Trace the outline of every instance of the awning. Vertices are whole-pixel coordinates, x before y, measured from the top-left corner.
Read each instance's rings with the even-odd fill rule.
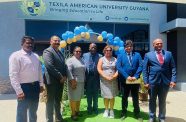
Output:
[[[174,30],[181,29],[186,29],[186,19],[182,18],[178,18],[162,25],[160,25],[160,33],[162,33]]]

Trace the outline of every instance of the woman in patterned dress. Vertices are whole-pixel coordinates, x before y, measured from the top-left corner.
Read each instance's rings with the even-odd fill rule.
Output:
[[[100,85],[101,89],[101,94],[104,99],[105,110],[103,116],[104,117],[114,118],[114,113],[113,109],[114,107],[115,97],[118,93],[118,85],[117,81],[118,73],[116,69],[116,57],[115,59],[112,55],[112,48],[110,46],[106,46],[103,51],[104,55],[104,57],[100,58],[97,67],[98,71],[101,77]],[[109,109],[109,105],[110,107],[110,112]]]

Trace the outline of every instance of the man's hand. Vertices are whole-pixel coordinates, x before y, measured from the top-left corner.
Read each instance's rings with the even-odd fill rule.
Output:
[[[133,81],[137,80],[136,77],[130,77],[132,78],[132,82]]]
[[[24,93],[21,93],[17,95],[17,99],[19,100],[23,100],[25,97]]]
[[[41,94],[44,90],[44,87],[42,86],[40,86],[40,92]]]
[[[131,76],[128,76],[127,79],[128,81],[132,82],[133,80]]]
[[[176,83],[174,82],[170,82],[170,86],[169,84],[170,88],[172,88],[176,86]]]
[[[148,89],[150,88],[149,84],[144,84],[144,86],[147,90]]]
[[[61,84],[62,82],[62,84],[67,80],[66,76],[63,76],[60,81]]]

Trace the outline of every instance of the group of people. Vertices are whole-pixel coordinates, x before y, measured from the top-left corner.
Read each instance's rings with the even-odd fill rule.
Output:
[[[71,120],[77,121],[82,115],[80,111],[80,103],[85,91],[87,98],[87,110],[88,114],[98,114],[98,101],[99,89],[101,89],[101,95],[103,98],[105,109],[102,117],[114,118],[114,110],[115,98],[118,93],[118,83],[121,84],[122,102],[121,120],[127,117],[128,98],[131,91],[134,109],[134,115],[136,119],[141,118],[140,111],[138,94],[139,88],[139,84],[133,84],[140,76],[142,72],[145,85],[145,87],[149,89],[150,100],[149,101],[149,122],[156,122],[156,99],[159,98],[159,114],[158,118],[160,122],[165,122],[166,106],[166,99],[169,87],[174,87],[176,84],[176,67],[171,52],[163,50],[163,41],[158,38],[153,41],[154,50],[145,54],[144,61],[143,61],[139,53],[133,51],[133,42],[130,40],[126,40],[124,45],[125,51],[116,58],[112,56],[113,48],[108,45],[103,48],[103,56],[97,52],[97,47],[95,43],[91,43],[89,46],[89,52],[82,54],[82,50],[81,47],[77,46],[73,49],[73,56],[65,60],[63,54],[59,51],[60,37],[53,35],[50,40],[50,47],[44,50],[43,55],[45,70],[44,77],[42,76],[41,67],[38,55],[32,52],[34,42],[34,38],[29,36],[24,36],[21,41],[22,49],[13,53],[10,57],[9,62],[9,72],[11,83],[16,92],[18,101],[16,122],[27,122],[27,110],[29,113],[29,122],[37,122],[37,117],[36,112],[38,107],[39,95],[43,90],[44,83],[47,92],[46,111],[46,122],[62,122],[66,121],[62,118],[61,109],[61,99],[63,91],[64,82],[67,81],[68,93],[68,97],[70,102],[71,114]],[[54,121],[53,115],[56,117]],[[118,82],[118,76],[120,77]]]

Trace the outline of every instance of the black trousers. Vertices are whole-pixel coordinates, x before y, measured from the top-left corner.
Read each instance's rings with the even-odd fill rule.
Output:
[[[98,109],[98,97],[100,85],[100,80],[96,77],[94,75],[90,76],[92,75],[88,75],[85,88],[86,88],[87,102],[88,105],[87,108],[88,111],[93,111],[91,110],[97,111]],[[93,106],[92,104],[93,102]]]
[[[17,105],[17,109],[16,122],[28,122],[26,121],[29,119],[29,122],[37,122],[37,112],[39,100],[40,88],[39,82],[37,81],[30,83],[23,83],[22,82],[21,87],[25,95],[25,98],[22,100],[17,100],[18,104]],[[27,119],[27,111],[28,113],[28,119]]]
[[[59,83],[57,84],[52,84],[48,85],[48,84],[46,85],[47,95],[46,110],[46,121],[48,122],[52,122],[54,121],[53,118],[53,111],[55,115],[55,121],[57,122],[59,121],[60,122],[62,121],[61,106],[61,102],[63,90],[63,85]]]
[[[131,91],[132,98],[134,109],[134,113],[137,114],[140,112],[139,103],[139,98],[138,94],[139,90],[139,84],[124,84],[121,86],[122,98],[122,113],[126,114],[125,113],[127,112],[128,102],[128,98]]]

